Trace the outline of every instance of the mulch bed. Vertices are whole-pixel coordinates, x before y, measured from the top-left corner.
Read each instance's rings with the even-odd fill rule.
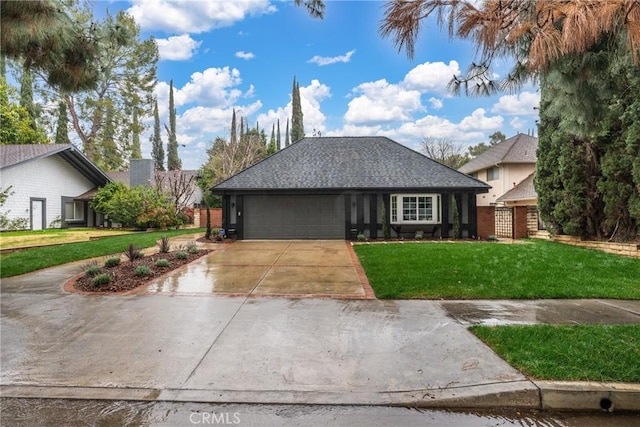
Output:
[[[188,257],[185,259],[178,259],[175,255],[176,251],[149,255],[131,262],[127,261],[123,261],[118,265],[114,267],[105,267],[103,263],[100,265],[102,272],[112,275],[113,279],[110,283],[100,286],[94,286],[91,282],[92,277],[85,274],[76,280],[74,284],[75,289],[86,292],[112,293],[129,291],[147,283],[152,280],[181,267],[213,251],[206,249],[201,249],[196,253],[187,253]],[[134,270],[138,265],[145,265],[151,270],[151,274],[144,276],[136,276]],[[170,262],[170,267],[159,267],[155,265],[155,261],[162,258],[166,259]]]

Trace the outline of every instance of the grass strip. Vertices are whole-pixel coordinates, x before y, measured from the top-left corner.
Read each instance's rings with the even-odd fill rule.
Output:
[[[49,267],[89,258],[121,253],[126,250],[127,246],[132,243],[139,248],[153,247],[163,236],[171,237],[186,234],[204,233],[204,229],[178,229],[153,232],[142,232],[112,237],[86,242],[71,243],[57,246],[45,247],[22,250],[0,256],[0,278],[9,277],[30,272]]]
[[[567,326],[537,325],[519,326],[476,326],[469,328],[475,335],[488,345],[503,359],[527,376],[541,380],[619,382],[640,383],[640,325],[589,325]]]
[[[485,299],[590,298],[640,299],[640,259],[625,257],[549,241],[532,240],[522,244],[505,244],[485,242],[432,242],[353,245],[377,298],[386,299],[424,298],[433,299]]]

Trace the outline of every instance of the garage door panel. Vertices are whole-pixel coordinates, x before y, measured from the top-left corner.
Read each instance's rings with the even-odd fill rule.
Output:
[[[332,195],[323,195],[319,196],[244,196],[244,239],[345,239],[344,222],[344,196]]]

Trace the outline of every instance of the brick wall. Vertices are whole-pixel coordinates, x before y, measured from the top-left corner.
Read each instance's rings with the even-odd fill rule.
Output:
[[[482,240],[487,239],[491,235],[495,235],[495,214],[493,206],[477,206],[477,216],[478,238]]]
[[[528,238],[528,229],[527,225],[528,221],[527,214],[527,206],[516,206],[513,208],[514,222],[514,234],[513,238],[517,239]]]
[[[222,228],[222,208],[210,208],[211,224],[212,228]],[[206,227],[206,209],[196,209],[194,212],[194,225],[197,227]]]

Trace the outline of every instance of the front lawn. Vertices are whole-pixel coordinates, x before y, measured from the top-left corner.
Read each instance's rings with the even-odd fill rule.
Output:
[[[0,256],[0,278],[9,277],[30,272],[44,268],[84,259],[121,253],[127,249],[130,242],[139,248],[143,248],[155,246],[157,241],[164,236],[171,237],[184,234],[194,234],[199,233],[204,234],[205,229],[179,229],[154,232],[139,232],[120,236],[116,236],[88,242],[72,243],[62,245],[28,249],[6,254]]]
[[[42,245],[74,242],[81,241],[88,241],[92,238],[101,237],[106,237],[132,233],[135,231],[120,229],[88,228],[84,228],[50,229],[35,231],[5,231],[0,234],[0,244],[3,249]]]
[[[532,325],[530,326],[474,326],[469,329],[511,365],[530,377],[543,380],[592,381],[604,382],[608,381],[640,383],[640,325],[594,325],[564,326]]]
[[[354,245],[354,249],[374,290],[376,297],[384,299],[422,298],[431,299],[496,299],[587,298],[640,299],[640,260],[548,241],[532,240],[522,244],[506,244],[487,242],[418,242]]]

